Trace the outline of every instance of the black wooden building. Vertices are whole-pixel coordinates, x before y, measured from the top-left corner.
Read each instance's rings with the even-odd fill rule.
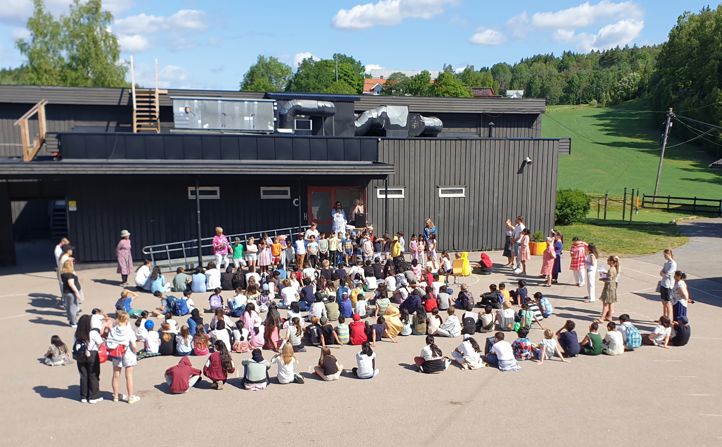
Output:
[[[0,264],[14,263],[14,241],[24,237],[46,237],[66,231],[77,248],[76,257],[85,262],[112,261],[119,231],[127,228],[133,235],[136,259],[143,246],[195,238],[196,215],[195,182],[205,193],[201,205],[204,237],[212,234],[215,225],[222,225],[228,234],[305,225],[312,221],[329,226],[331,204],[340,200],[348,212],[355,198],[367,203],[367,221],[380,232],[404,231],[407,235],[422,230],[424,220],[430,216],[439,227],[439,247],[451,250],[496,249],[503,245],[503,219],[524,214],[531,228],[546,230],[553,225],[558,157],[569,151],[569,141],[540,138],[544,99],[477,98],[473,99],[254,93],[223,91],[172,90],[160,97],[160,133],[132,133],[132,97],[128,89],[97,89],[9,86],[0,87]],[[279,113],[275,129],[267,134],[176,129],[172,96],[275,101]],[[46,100],[47,143],[36,159],[25,163],[20,157],[18,129],[12,124],[39,100]],[[383,120],[384,106],[400,107],[408,113],[408,121],[426,123],[432,132],[410,136],[413,132]],[[279,115],[290,108],[298,105],[309,127],[295,130],[281,129],[291,117]],[[306,109],[313,103],[335,108],[332,115],[321,109],[318,116]],[[377,121],[360,136],[358,123],[368,116]]]

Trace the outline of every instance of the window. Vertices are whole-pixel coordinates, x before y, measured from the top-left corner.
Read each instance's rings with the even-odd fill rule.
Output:
[[[405,187],[389,187],[386,189],[382,187],[378,187],[376,191],[377,198],[382,199],[386,198],[391,199],[401,199],[405,198]]]
[[[276,186],[271,187],[260,187],[260,195],[261,199],[290,199],[290,187]]]
[[[446,187],[438,187],[438,198],[461,198],[465,197],[465,187],[448,186]]]
[[[220,187],[199,186],[198,190],[199,198],[200,200],[213,199],[220,199]],[[196,187],[192,186],[188,188],[188,199],[192,200],[196,200]]]

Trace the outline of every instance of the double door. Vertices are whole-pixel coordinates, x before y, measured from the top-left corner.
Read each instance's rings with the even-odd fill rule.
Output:
[[[320,232],[331,232],[332,217],[331,213],[334,206],[337,201],[341,202],[342,206],[345,211],[347,219],[350,219],[350,213],[354,206],[354,200],[360,200],[365,203],[365,197],[366,189],[361,187],[335,186],[308,186],[308,208],[307,212],[308,224],[313,222],[317,223]]]

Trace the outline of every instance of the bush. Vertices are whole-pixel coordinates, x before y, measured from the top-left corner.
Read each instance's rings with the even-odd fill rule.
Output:
[[[583,191],[570,189],[558,191],[556,198],[555,221],[557,225],[567,225],[584,220],[590,209],[590,199]]]
[[[538,231],[534,231],[532,235],[532,241],[535,242],[545,242],[546,240],[546,238],[543,232],[536,230]]]

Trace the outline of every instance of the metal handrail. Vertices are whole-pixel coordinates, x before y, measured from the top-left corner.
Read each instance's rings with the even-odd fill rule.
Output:
[[[157,261],[162,260],[170,262],[175,259],[183,259],[183,265],[189,265],[189,258],[195,261],[198,247],[197,239],[188,240],[161,244],[150,245],[142,247],[142,253],[147,257],[149,256],[153,265],[156,265]],[[265,233],[271,237],[282,235],[287,235],[292,236],[300,232],[305,232],[310,226],[307,225],[249,232],[227,235],[225,236],[232,242],[237,236],[244,244],[251,235],[257,240]],[[212,244],[213,236],[201,238],[201,250],[212,248]],[[160,255],[164,255],[161,260]]]

